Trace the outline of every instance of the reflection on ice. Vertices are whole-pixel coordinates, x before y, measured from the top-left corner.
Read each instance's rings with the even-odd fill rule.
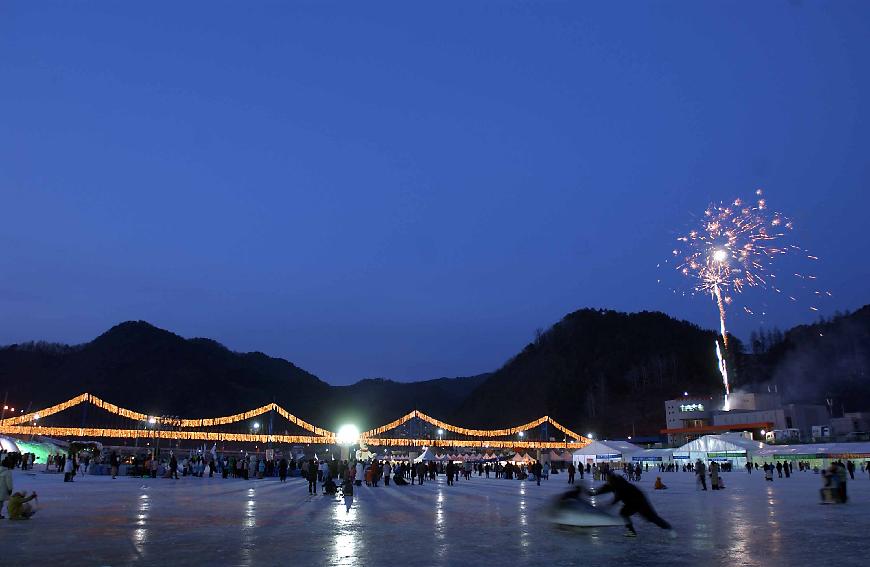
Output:
[[[546,521],[546,507],[567,488],[564,475],[554,475],[542,484],[475,477],[448,488],[442,478],[422,486],[359,487],[349,512],[338,499],[308,495],[306,481],[181,478],[178,482],[151,478],[141,491],[143,480],[87,476],[70,485],[48,474],[27,475],[14,470],[15,489],[36,490],[43,506],[31,522],[0,523],[3,554],[67,565],[74,556],[91,565],[281,565],[300,561],[313,565],[373,566],[407,564],[446,567],[508,562],[569,565],[646,564],[663,561],[670,567],[730,564],[757,567],[768,565],[815,565],[829,561],[830,548],[817,542],[836,538],[843,559],[853,559],[843,553],[864,553],[868,548],[862,528],[870,502],[870,484],[866,476],[849,483],[850,502],[843,506],[817,506],[820,477],[809,472],[767,484],[760,476],[727,472],[726,491],[700,491],[692,474],[670,473],[664,478],[669,490],[652,491],[655,474],[645,475],[639,485],[659,514],[674,526],[679,537],[672,542],[659,528],[636,516],[637,540],[625,540],[620,527],[571,530],[555,528]],[[606,495],[600,504],[608,506],[613,499]]]
[[[363,528],[358,519],[359,500],[356,500],[348,511],[343,502],[329,499],[328,503],[332,511],[331,517],[332,525],[328,528],[332,538],[332,561],[339,565],[360,566],[364,564],[359,558],[365,548],[363,537],[358,537]]]
[[[134,530],[132,540],[136,554],[140,559],[145,554],[149,531],[146,526],[148,522],[149,516],[148,512],[150,508],[150,502],[148,494],[141,494],[138,500],[136,519],[135,525],[138,527]]]

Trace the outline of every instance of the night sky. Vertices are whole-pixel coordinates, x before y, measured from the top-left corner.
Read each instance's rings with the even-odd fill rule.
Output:
[[[39,3],[6,0],[0,11],[0,344],[36,339],[83,342],[121,321],[140,318],[183,335],[213,337],[235,350],[259,350],[289,359],[335,385],[378,376],[404,380],[473,374],[498,368],[543,329],[581,306],[663,311],[714,329],[719,319],[709,298],[681,296],[688,285],[669,269],[657,267],[710,201],[750,197],[763,187],[770,204],[795,220],[794,239],[822,259],[810,267],[832,297],[819,304],[820,312],[758,292],[737,299],[740,304],[766,304],[766,316],[733,315],[731,330],[743,338],[760,325],[785,327],[869,303],[870,262],[866,261],[870,170],[870,1],[551,3],[458,2],[449,4],[290,2]]]

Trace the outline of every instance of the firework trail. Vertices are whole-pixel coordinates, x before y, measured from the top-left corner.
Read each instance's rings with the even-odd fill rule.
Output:
[[[814,261],[819,258],[806,254],[796,245],[780,243],[793,226],[792,222],[780,213],[769,211],[760,189],[756,193],[757,200],[752,205],[738,198],[729,204],[711,204],[705,211],[699,227],[678,238],[679,246],[671,252],[677,260],[677,270],[683,275],[695,281],[694,291],[710,295],[716,303],[719,313],[722,350],[716,342],[717,355],[725,389],[725,410],[729,409],[730,388],[726,363],[729,342],[726,326],[726,308],[733,302],[733,297],[749,288],[760,288],[782,293],[776,282],[776,275],[771,268],[776,258],[783,255],[799,253]],[[814,276],[794,275],[802,279],[815,280]],[[752,310],[744,305],[745,312],[752,314]],[[811,311],[817,311],[816,306],[810,306]],[[815,291],[817,297],[823,292]]]

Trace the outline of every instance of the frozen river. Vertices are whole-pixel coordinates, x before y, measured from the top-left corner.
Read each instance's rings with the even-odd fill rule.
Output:
[[[544,508],[566,485],[566,475],[554,475],[539,488],[535,483],[479,478],[447,486],[443,479],[420,486],[358,488],[350,513],[337,499],[307,496],[307,484],[295,477],[283,485],[272,479],[250,481],[216,478],[149,479],[81,477],[74,483],[63,483],[60,475],[15,472],[15,488],[38,491],[40,511],[30,522],[0,521],[0,566],[54,564],[65,565],[353,565],[382,567],[389,565],[605,565],[747,565],[866,565],[870,524],[870,482],[866,473],[849,483],[849,505],[819,505],[820,476],[807,472],[766,484],[761,474],[725,473],[726,491],[697,491],[690,473],[664,473],[663,478],[670,490],[652,491],[655,475],[650,471],[639,484],[660,514],[674,525],[679,537],[670,540],[662,530],[635,516],[638,538],[625,538],[621,527],[575,530],[558,529],[546,521]]]

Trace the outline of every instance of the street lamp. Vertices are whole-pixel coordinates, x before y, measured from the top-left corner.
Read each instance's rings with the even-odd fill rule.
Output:
[[[519,437],[522,438],[523,438],[525,434],[524,431],[519,431],[518,434]]]
[[[444,431],[443,429],[439,429],[438,428],[437,433],[439,437],[439,440],[440,442],[444,433]]]
[[[591,439],[593,438],[593,434],[592,432],[588,432],[586,436]]]

